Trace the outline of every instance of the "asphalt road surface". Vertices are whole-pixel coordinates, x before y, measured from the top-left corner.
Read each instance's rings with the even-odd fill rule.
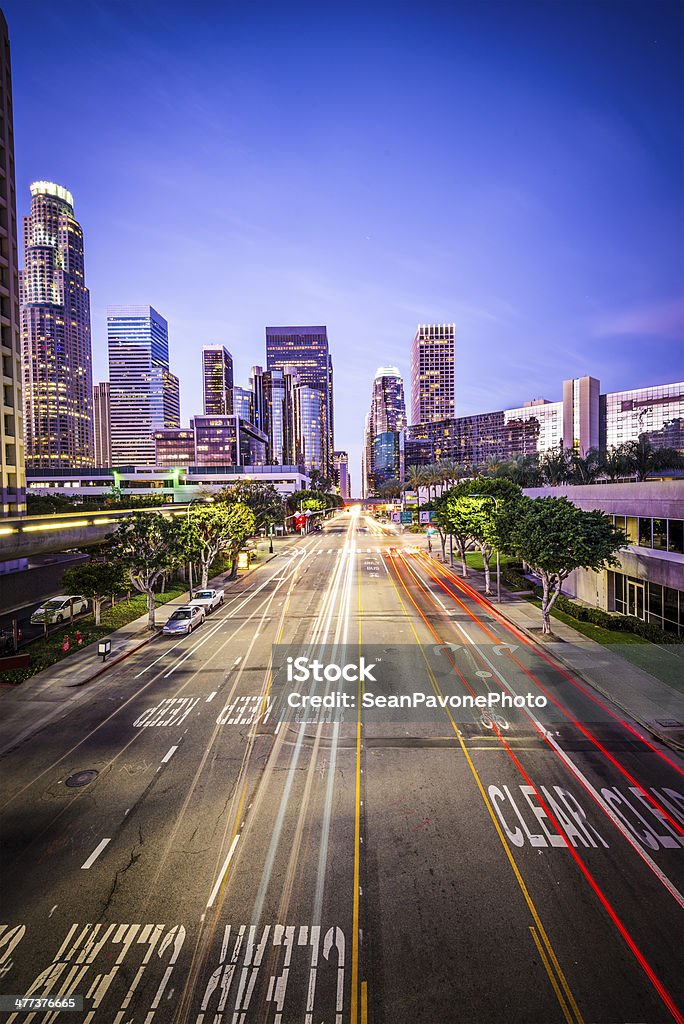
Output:
[[[125,1024],[504,1024],[632,1024],[684,1020],[684,764],[511,627],[450,571],[357,513],[346,513],[235,585],[224,604],[188,639],[158,639],[90,685],[87,697],[2,757],[0,993],[40,998],[83,996],[84,1011],[1,1013],[1,1020]],[[352,667],[340,681],[301,679],[315,661]],[[490,694],[547,704],[484,710],[473,702]],[[316,708],[310,697],[331,697],[347,707]],[[367,678],[353,678],[364,657]]]

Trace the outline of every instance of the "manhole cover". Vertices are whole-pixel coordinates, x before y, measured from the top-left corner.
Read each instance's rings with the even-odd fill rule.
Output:
[[[85,786],[91,782],[97,777],[98,773],[96,770],[85,770],[71,775],[66,781],[66,785],[73,788]]]

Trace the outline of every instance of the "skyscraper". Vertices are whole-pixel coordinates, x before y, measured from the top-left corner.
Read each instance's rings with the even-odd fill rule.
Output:
[[[229,415],[233,414],[233,359],[231,353],[223,346],[204,346],[202,350],[203,392],[203,403],[204,415],[208,416]]]
[[[406,415],[403,382],[400,372],[397,367],[379,367],[376,373],[373,384],[370,409],[365,425],[363,471],[363,495],[367,496],[376,492],[380,484],[389,482],[388,469],[396,463],[398,473],[400,469],[398,457],[393,461],[386,455],[390,447],[398,453],[404,450],[397,437],[390,443],[389,434],[400,434],[406,429]],[[382,453],[383,466],[381,479],[375,480],[376,451]],[[376,447],[376,440],[383,434],[383,443],[381,447]]]
[[[2,406],[0,420],[0,516],[15,515],[25,511],[25,482],[19,294],[17,232],[10,46],[6,22],[0,10],[0,337],[2,377]]]
[[[333,368],[325,326],[266,327],[267,370],[284,370],[288,366],[296,369],[301,386],[316,390],[324,396],[322,403],[317,403],[320,409],[321,422],[315,429],[321,438],[322,452],[322,464],[315,467],[305,462],[305,469],[319,468],[328,478],[332,474],[334,445]],[[312,424],[308,423],[306,429],[311,437]],[[310,410],[314,400],[306,398]],[[318,448],[317,444],[307,447],[312,451]]]
[[[94,385],[93,394],[94,416],[94,436],[95,466],[100,467],[111,467],[112,463],[111,450],[111,415],[110,386],[109,382],[102,382]]]
[[[180,427],[179,381],[169,370],[168,322],[149,305],[109,307],[107,313],[111,410],[112,465],[153,465],[155,461],[154,431]]]
[[[600,383],[598,379],[589,376],[563,381],[563,447],[571,450],[576,454],[584,457],[591,448],[598,449],[599,443],[599,407]]]
[[[348,465],[348,453],[345,451],[336,451],[334,454],[334,467],[340,495],[343,499],[349,499],[351,496],[351,482]]]
[[[437,421],[454,416],[454,399],[455,387],[454,362],[455,324],[419,325],[412,343],[410,353],[411,397],[411,424]]]
[[[20,273],[22,346],[24,389],[24,423],[27,469],[83,468],[92,466],[94,461],[91,333],[89,292],[85,284],[83,231],[74,216],[73,196],[65,187],[46,181],[31,183],[31,214],[24,218],[24,270]]]

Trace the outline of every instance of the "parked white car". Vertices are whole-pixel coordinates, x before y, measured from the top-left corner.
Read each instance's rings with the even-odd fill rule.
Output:
[[[191,607],[201,607],[208,613],[221,606],[224,601],[224,590],[216,588],[208,588],[195,591],[194,598],[189,603]]]
[[[50,599],[46,601],[34,611],[30,620],[32,624],[41,624],[46,621],[50,624],[58,624],[69,619],[71,615],[70,605],[73,605],[73,614],[77,615],[88,610],[89,604],[88,599],[82,596],[65,596],[61,595]]]

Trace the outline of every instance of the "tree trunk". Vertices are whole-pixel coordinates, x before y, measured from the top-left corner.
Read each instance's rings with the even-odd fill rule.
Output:
[[[480,548],[480,551],[482,556],[485,581],[485,594],[489,595],[491,594],[490,581],[490,574],[489,559],[484,549]]]
[[[94,608],[94,620],[95,626],[99,626],[101,618],[101,609],[104,598],[103,596],[96,596],[93,598]]]
[[[457,544],[462,565],[462,578],[468,578],[468,569],[466,555],[465,545],[461,539],[457,537]]]
[[[148,628],[153,629],[155,626],[155,615],[156,603],[154,591],[150,590],[147,593],[148,619]]]
[[[446,534],[439,530],[439,533],[442,550],[442,559],[445,563],[446,559]]]
[[[542,577],[542,587],[543,591],[542,596],[542,633],[546,635],[551,635],[550,614],[549,591],[549,583],[547,575],[543,572]]]

